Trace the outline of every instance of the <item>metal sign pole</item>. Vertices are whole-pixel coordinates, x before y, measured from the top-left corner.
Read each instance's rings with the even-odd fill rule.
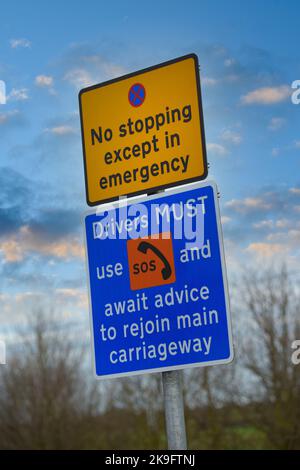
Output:
[[[162,377],[164,398],[165,418],[167,435],[168,447],[169,450],[187,450],[187,444],[185,423],[183,394],[182,377],[182,371],[172,371],[162,372]]]
[[[164,399],[165,420],[168,446],[168,450],[187,450],[187,443],[184,412],[183,387],[182,372],[180,369],[175,371],[162,372],[162,379]],[[164,191],[157,191],[149,192],[148,195],[157,194]]]

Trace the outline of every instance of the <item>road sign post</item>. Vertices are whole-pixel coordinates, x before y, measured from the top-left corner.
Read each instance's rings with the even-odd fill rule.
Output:
[[[178,370],[179,371],[167,371],[162,373],[162,377],[164,397],[165,420],[168,446],[168,450],[186,450],[187,446],[186,429],[185,425],[184,406],[182,376],[182,371]]]
[[[233,355],[226,273],[216,186],[212,183],[197,183],[207,177],[207,165],[198,60],[196,54],[191,54],[81,90],[79,100],[87,202],[91,206],[115,201],[122,197],[151,193],[149,197],[135,198],[99,207],[96,213],[88,214],[85,220],[87,257],[90,297],[90,316],[95,374],[98,379],[162,371],[166,424],[169,450],[183,450],[187,448],[185,427],[182,382],[182,368],[229,363]],[[168,191],[169,188],[188,183],[193,184]],[[163,194],[155,194],[164,189],[168,190]]]

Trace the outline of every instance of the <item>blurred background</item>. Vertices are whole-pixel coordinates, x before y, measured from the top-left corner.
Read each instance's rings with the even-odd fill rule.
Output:
[[[0,449],[163,449],[167,446],[165,434],[161,379],[161,373],[98,382],[93,378],[87,348],[74,339],[72,332],[62,330],[60,317],[36,309],[25,321],[27,334],[19,332],[19,341],[14,354],[9,356],[9,364],[0,368]],[[298,283],[283,266],[278,272],[268,271],[246,273],[233,291],[236,360],[230,365],[184,370],[184,396],[189,449],[300,449],[300,400],[299,396],[300,378],[300,365],[293,364],[291,345],[295,338],[300,338],[299,299]]]

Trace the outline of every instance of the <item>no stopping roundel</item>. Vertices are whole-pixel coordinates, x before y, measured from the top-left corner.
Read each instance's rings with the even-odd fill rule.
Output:
[[[142,105],[145,100],[146,95],[146,91],[144,86],[143,85],[139,83],[135,83],[135,84],[131,86],[128,93],[128,97],[130,104],[134,107],[138,107]]]

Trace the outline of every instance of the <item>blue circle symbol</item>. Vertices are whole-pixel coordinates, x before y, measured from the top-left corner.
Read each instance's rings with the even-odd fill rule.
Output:
[[[139,83],[135,83],[135,84],[131,86],[129,90],[128,97],[130,104],[135,107],[142,105],[145,100],[146,95],[146,91],[143,85]]]

